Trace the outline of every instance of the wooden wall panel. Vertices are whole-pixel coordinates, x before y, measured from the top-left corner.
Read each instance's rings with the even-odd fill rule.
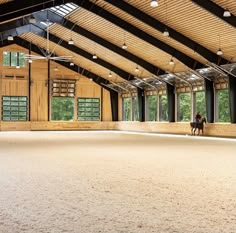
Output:
[[[36,60],[31,65],[31,77],[30,92],[31,96],[30,101],[30,120],[36,122],[43,122],[48,121],[48,61]],[[27,62],[25,67],[18,69],[14,67],[3,67],[2,62],[2,57],[3,51],[18,51],[28,53],[28,51],[16,45],[11,45],[0,49],[0,73],[1,77],[0,82],[0,105],[1,103],[1,96],[4,95],[28,96],[29,92],[28,81],[29,71]],[[76,125],[82,123],[77,121],[77,97],[86,97],[101,98],[102,87],[93,82],[81,75],[55,63],[56,62],[50,62],[50,80],[57,79],[72,79],[76,80],[75,111],[75,124],[72,128],[76,128]],[[110,96],[108,91],[103,91],[103,97],[104,101],[101,105],[103,108],[102,113],[104,121],[109,121],[112,119],[111,114]],[[2,130],[22,130],[30,130],[29,122],[2,122]],[[12,78],[5,78],[5,75],[10,75],[15,76]],[[20,76],[24,76],[24,79],[17,79],[16,76]],[[60,128],[60,121],[59,124],[54,124]],[[55,71],[55,67],[58,67],[57,71]],[[44,129],[43,124],[41,129]],[[89,125],[89,122],[85,123]]]
[[[31,120],[36,121],[47,121],[48,115],[48,114],[47,87],[48,72],[47,68],[48,66],[46,61],[35,61],[32,63],[31,70],[31,105],[30,103]]]
[[[111,110],[111,106],[110,95],[109,91],[105,90],[107,89],[102,88],[103,92],[103,107],[102,111],[103,115],[103,119],[101,120],[106,121],[112,121]]]
[[[15,80],[3,79],[2,82],[2,95],[13,96],[27,96],[28,94],[28,81],[26,79],[22,80]]]

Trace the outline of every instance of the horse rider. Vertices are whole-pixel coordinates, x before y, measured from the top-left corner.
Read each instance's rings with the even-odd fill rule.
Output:
[[[202,117],[200,114],[200,112],[197,112],[196,116],[195,117],[195,122],[198,123],[199,123]]]

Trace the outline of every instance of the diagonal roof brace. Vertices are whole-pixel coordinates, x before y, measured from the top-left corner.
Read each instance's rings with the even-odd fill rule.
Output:
[[[123,0],[118,0],[120,1],[114,0],[103,0],[117,7],[122,10],[138,19],[154,28],[159,31],[162,32],[167,28],[170,33],[170,37],[183,44],[198,53],[203,56],[206,60],[211,61],[216,63],[218,60],[218,56],[214,53],[201,45],[182,34],[178,32],[156,19],[147,14],[131,5]],[[221,64],[224,64],[228,62],[227,60],[223,59],[221,59]]]
[[[195,68],[195,69],[204,67],[205,65],[197,61],[178,50],[152,36],[140,29],[120,18],[115,15],[114,15],[102,8],[90,2],[81,0],[76,0],[76,4],[89,11],[90,11],[95,14],[126,30],[133,34],[134,36],[138,37],[144,41],[145,41],[173,56],[190,68]]]
[[[229,17],[225,17],[223,16],[225,9],[221,7],[212,1],[208,0],[193,0],[191,1],[195,3],[204,9],[211,13],[215,16],[221,19],[230,25],[234,27],[236,27],[236,16],[231,13],[231,16]]]
[[[99,85],[101,86],[101,83],[107,84],[111,83],[109,81],[99,76],[94,73],[83,68],[75,64],[74,66],[70,66],[69,63],[60,61],[54,61],[57,63],[75,72],[79,73],[84,76],[85,76],[90,79],[91,79]],[[35,45],[21,38],[17,37],[16,36],[15,40],[10,42],[10,43],[6,40],[4,40],[2,45],[0,45],[0,47],[8,46],[8,45],[12,44],[16,44],[27,49],[29,49],[31,45],[31,50],[36,53],[42,55],[43,55],[42,51]],[[111,90],[110,88],[109,92]]]

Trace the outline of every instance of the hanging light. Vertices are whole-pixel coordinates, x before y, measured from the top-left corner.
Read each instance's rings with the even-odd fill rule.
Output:
[[[223,14],[223,17],[231,17],[231,15],[230,10],[229,12],[226,8]]]
[[[112,77],[112,73],[110,72],[108,76],[110,79]]]
[[[18,69],[21,67],[18,65],[15,67]]]
[[[175,63],[173,59],[171,57],[171,60],[169,62],[170,65],[174,65]]]
[[[122,46],[122,49],[126,50],[127,48],[127,46],[125,42],[124,43]]]
[[[218,57],[219,56],[223,55],[223,51],[219,48],[217,52]]]
[[[94,53],[92,57],[93,59],[97,59],[97,55]]]
[[[169,37],[169,32],[167,28],[166,27],[163,33],[164,36]]]
[[[74,66],[74,63],[72,62],[70,62],[70,66]]]
[[[68,42],[69,45],[73,45],[74,43],[73,39],[71,38]]]
[[[152,7],[157,7],[158,5],[158,1],[156,0],[151,0],[150,5]]]
[[[7,38],[8,41],[13,41],[14,39],[15,38],[11,35],[10,34]]]
[[[29,23],[32,24],[36,24],[36,18],[32,15],[29,19]]]
[[[93,79],[91,78],[88,79],[91,81],[93,81]]]
[[[33,62],[32,59],[29,59],[28,62],[31,63]]]
[[[138,65],[135,69],[135,72],[138,72],[139,70]]]
[[[56,67],[55,66],[54,71],[58,71],[58,67]]]

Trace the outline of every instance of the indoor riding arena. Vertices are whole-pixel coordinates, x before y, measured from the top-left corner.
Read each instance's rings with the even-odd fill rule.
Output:
[[[0,202],[0,233],[229,233],[236,233],[236,20],[236,1],[232,0],[58,0],[34,0],[28,1],[0,0]]]

